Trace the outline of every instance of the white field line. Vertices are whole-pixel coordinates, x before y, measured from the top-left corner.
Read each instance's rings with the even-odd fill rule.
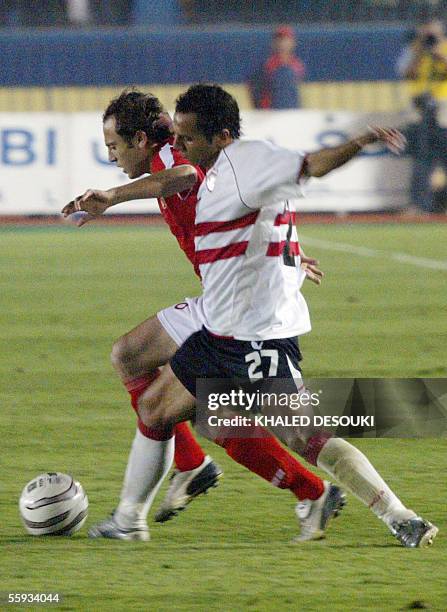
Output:
[[[314,246],[325,250],[334,251],[338,251],[368,257],[384,258],[389,260],[393,260],[401,263],[430,269],[447,271],[447,261],[420,257],[398,252],[390,252],[342,243],[322,240],[314,238],[300,236],[300,241],[305,245]]]

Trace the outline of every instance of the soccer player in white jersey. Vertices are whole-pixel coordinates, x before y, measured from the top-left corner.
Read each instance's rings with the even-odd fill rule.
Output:
[[[266,374],[259,347],[270,354],[270,370],[274,359],[273,376],[291,379],[299,373],[297,336],[310,330],[309,314],[304,299],[297,288],[296,267],[299,263],[299,247],[294,224],[293,201],[301,195],[300,182],[308,177],[321,177],[352,159],[365,146],[380,140],[397,153],[405,147],[402,135],[395,129],[376,128],[340,146],[306,154],[287,150],[267,142],[240,140],[240,116],[236,101],[218,85],[194,85],[177,100],[174,122],[176,145],[188,160],[207,169],[207,175],[199,191],[196,213],[196,255],[203,282],[204,328],[190,337],[176,353],[155,383],[139,401],[139,416],[147,426],[169,427],[195,415],[196,380],[202,378],[249,378],[249,367]],[[404,546],[415,547],[431,544],[438,529],[403,505],[364,455],[355,446],[321,431],[288,428],[289,432],[274,431],[290,448],[328,473],[354,494],[380,518]],[[249,358],[256,350],[259,354],[252,364]]]

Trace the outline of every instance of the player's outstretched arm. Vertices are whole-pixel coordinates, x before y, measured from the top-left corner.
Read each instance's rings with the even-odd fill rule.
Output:
[[[77,222],[78,227],[102,215],[110,207],[123,202],[140,199],[167,197],[184,191],[193,187],[197,180],[197,173],[194,167],[186,164],[174,168],[160,171],[151,175],[124,185],[106,190],[99,190],[89,189],[83,194],[77,197],[66,205],[61,211],[65,218],[76,212],[84,211],[88,214],[82,216]]]
[[[390,128],[370,127],[368,132],[339,146],[331,148],[327,148],[308,154],[306,158],[304,171],[306,176],[321,177],[325,175],[348,162],[360,152],[364,146],[380,141],[384,143],[393,153],[400,154],[405,148],[406,140],[402,133],[396,129]]]

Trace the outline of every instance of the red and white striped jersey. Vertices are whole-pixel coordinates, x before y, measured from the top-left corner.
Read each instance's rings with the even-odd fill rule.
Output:
[[[299,178],[304,158],[304,153],[290,151],[265,141],[237,140],[221,151],[215,164],[208,172],[198,192],[195,233],[196,260],[202,276],[205,325],[211,333],[250,341],[291,337],[309,332],[311,328],[308,309],[297,282],[297,267],[300,263],[298,238],[295,226],[294,200],[302,196]]]
[[[159,208],[172,233],[176,238],[180,247],[194,266],[195,271],[199,276],[199,270],[195,262],[194,235],[195,214],[197,199],[197,192],[205,174],[200,167],[196,167],[198,179],[194,186],[188,191],[168,197],[158,199]],[[173,147],[173,139],[170,139],[167,143],[159,147],[152,158],[149,172],[153,173],[180,165],[191,163],[185,159],[180,152]]]

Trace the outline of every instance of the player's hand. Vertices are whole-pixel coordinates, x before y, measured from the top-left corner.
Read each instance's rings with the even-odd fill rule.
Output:
[[[304,271],[306,275],[306,279],[309,280],[315,284],[320,285],[325,274],[318,268],[319,261],[313,258],[305,256],[304,254],[301,254],[301,261],[300,268]]]
[[[398,130],[394,128],[384,128],[373,126],[367,126],[373,139],[372,142],[377,141],[383,142],[392,153],[399,155],[405,150],[407,143],[405,136]]]
[[[447,58],[445,54],[446,53],[443,53],[442,43],[438,43],[431,51],[431,55],[433,59],[443,62],[444,64],[447,63]]]
[[[80,216],[76,221],[76,225],[79,227],[90,221],[99,217],[112,205],[112,201],[110,193],[107,191],[89,189],[83,194],[75,198],[64,207],[61,212],[65,218],[75,213],[79,213],[85,211],[86,214]]]

